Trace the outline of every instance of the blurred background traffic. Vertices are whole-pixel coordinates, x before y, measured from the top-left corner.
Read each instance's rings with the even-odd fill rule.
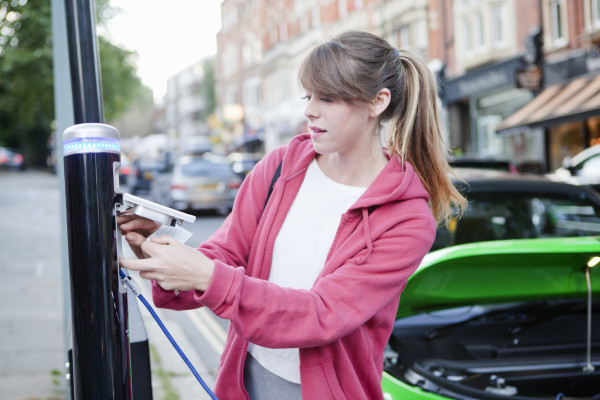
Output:
[[[136,50],[127,47],[112,21],[128,15],[133,24],[137,15],[127,8],[130,2],[97,1],[96,10],[105,122],[120,129],[124,169],[122,182],[131,192],[156,192],[169,204],[204,206],[185,194],[181,164],[186,162],[227,163],[240,180],[265,153],[305,130],[303,106],[296,78],[299,62],[313,45],[335,34],[350,29],[367,30],[383,36],[395,47],[409,49],[424,57],[438,80],[442,128],[455,163],[470,161],[482,166],[494,162],[504,163],[519,172],[536,174],[578,185],[594,186],[600,182],[600,76],[600,51],[600,2],[593,0],[416,0],[317,0],[295,1],[255,0],[213,0],[190,12],[216,21],[214,31],[198,37],[171,37],[169,43],[182,43],[181,52],[188,52],[189,43],[196,43],[197,60],[164,77],[164,92],[148,85],[137,69],[143,60]],[[62,132],[55,132],[51,21],[52,11],[50,2],[14,0],[0,3],[0,147],[0,165],[18,169],[27,166],[55,169],[60,156],[56,149]],[[217,173],[214,167],[211,173],[219,176],[220,199],[236,191],[239,182],[223,173]],[[164,10],[166,20],[189,12],[183,8]],[[175,189],[151,188],[154,178],[166,172],[160,182]],[[214,189],[215,181],[206,180],[194,186]],[[141,7],[157,9],[163,6],[148,1]]]

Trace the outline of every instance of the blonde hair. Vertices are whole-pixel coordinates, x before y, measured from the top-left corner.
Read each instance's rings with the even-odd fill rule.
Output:
[[[456,189],[448,176],[453,174],[447,160],[449,149],[441,135],[437,103],[437,90],[435,78],[422,59],[408,51],[395,49],[384,39],[366,32],[351,31],[342,34],[314,48],[301,65],[299,72],[299,82],[303,88],[335,100],[342,100],[352,104],[371,104],[379,90],[386,88],[391,92],[389,105],[380,116],[380,122],[390,121],[386,146],[389,152],[412,165],[430,196],[430,207],[438,225],[446,225],[456,211],[460,215],[466,206],[466,200]]]

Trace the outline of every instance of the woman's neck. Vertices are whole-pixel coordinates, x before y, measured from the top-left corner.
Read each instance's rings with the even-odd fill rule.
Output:
[[[380,146],[378,150],[374,149],[370,153],[359,155],[344,155],[337,153],[317,155],[317,163],[324,174],[337,183],[359,187],[368,187],[377,177],[386,165],[388,160]]]

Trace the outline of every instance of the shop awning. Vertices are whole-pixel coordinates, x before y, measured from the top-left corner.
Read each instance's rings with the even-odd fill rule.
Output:
[[[583,120],[593,116],[600,116],[600,74],[595,73],[578,77],[568,81],[549,86],[524,106],[506,119],[499,125],[495,129],[497,133],[503,134],[518,133],[528,128],[543,126],[550,126],[572,121]]]

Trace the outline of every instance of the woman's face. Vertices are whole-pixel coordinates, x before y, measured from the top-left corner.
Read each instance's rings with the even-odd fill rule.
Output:
[[[328,154],[337,153],[341,155],[359,154],[363,152],[370,154],[372,149],[371,145],[377,124],[377,119],[370,116],[370,108],[364,105],[354,105],[341,100],[332,100],[315,93],[307,93],[305,97],[307,104],[305,110],[305,115],[308,120],[308,125],[315,151],[320,154]]]

